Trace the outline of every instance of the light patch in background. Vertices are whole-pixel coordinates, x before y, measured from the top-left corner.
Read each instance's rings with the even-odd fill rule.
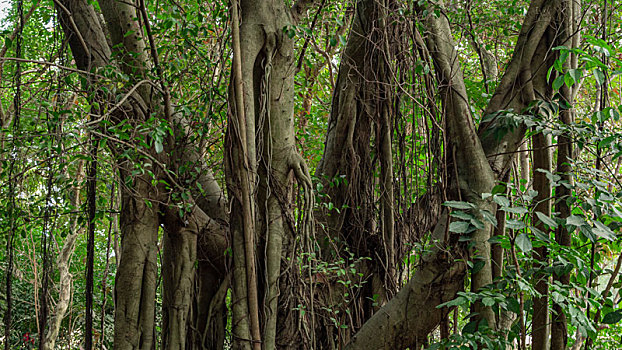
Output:
[[[0,0],[0,30],[4,30],[9,28],[12,26],[6,20],[9,11],[11,7],[12,1],[10,0]]]

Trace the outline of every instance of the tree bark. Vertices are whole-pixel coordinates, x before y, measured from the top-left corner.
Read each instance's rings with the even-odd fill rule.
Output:
[[[467,97],[461,75],[451,33],[445,16],[436,17],[432,10],[424,20],[428,35],[427,39],[428,49],[434,60],[435,70],[442,89],[441,96],[446,115],[449,138],[455,147],[458,177],[456,181],[464,199],[476,203],[480,208],[493,212],[494,206],[481,201],[481,194],[490,191],[496,182],[508,169],[514,153],[522,141],[524,127],[509,131],[497,138],[491,130],[499,126],[493,122],[481,125],[479,131],[475,133],[468,106]],[[364,347],[376,349],[397,349],[419,344],[433,328],[418,326],[424,324],[435,327],[441,319],[441,311],[435,307],[441,300],[452,299],[462,286],[462,283],[446,283],[443,299],[436,295],[435,300],[427,300],[433,287],[425,284],[441,280],[450,271],[457,278],[465,275],[464,264],[447,262],[436,252],[425,257],[423,264],[400,293],[376,313],[359,331],[348,346],[352,348]],[[546,85],[546,64],[554,55],[549,53],[551,36],[545,33],[553,30],[550,25],[558,9],[557,2],[543,0],[530,3],[512,59],[486,111],[486,115],[512,107],[517,112],[521,111],[538,95],[535,91]],[[486,285],[493,278],[490,263],[490,248],[487,241],[491,230],[481,230],[472,237],[477,247],[477,253],[484,258],[485,266],[473,282],[475,289]],[[407,322],[405,318],[397,315],[405,311],[420,312],[418,322]],[[480,315],[488,321],[488,325],[494,328],[494,313],[482,307]],[[457,248],[451,239],[447,242],[449,251]],[[426,274],[435,274],[436,278],[423,279]],[[419,300],[426,300],[426,305],[419,304]],[[424,289],[426,294],[420,295]]]
[[[359,272],[364,272],[363,283],[354,293],[347,293],[338,286],[329,287],[320,298],[321,308],[330,310],[331,315],[323,315],[316,326],[315,335],[322,348],[331,348],[335,342],[347,342],[351,335],[396,291],[396,265],[398,258],[396,252],[392,151],[393,113],[392,106],[395,101],[389,65],[393,55],[388,45],[392,31],[390,9],[397,5],[392,1],[364,0],[356,2],[354,17],[345,48],[343,52],[333,96],[323,156],[316,170],[316,175],[322,183],[320,210],[318,214],[319,241],[324,259],[334,262],[343,256],[351,258],[342,253],[347,249],[354,254],[354,259],[367,259],[358,264]],[[331,318],[338,318],[346,327],[338,327]],[[378,170],[380,175],[377,193],[375,175]],[[336,284],[335,278],[328,276],[328,284]],[[376,210],[376,197],[380,204],[380,210]],[[346,308],[354,313],[347,317]],[[335,309],[341,312],[337,317]]]
[[[143,167],[152,166],[153,177],[146,174],[132,177],[130,185],[121,187],[122,206],[121,219],[122,238],[120,259],[117,271],[115,293],[115,348],[120,349],[151,349],[155,344],[154,338],[157,235],[162,213],[168,217],[163,222],[187,221],[193,225],[181,227],[174,232],[169,229],[168,234],[182,239],[166,246],[171,249],[187,253],[169,256],[177,258],[170,266],[179,268],[170,270],[180,272],[172,277],[166,285],[164,293],[177,310],[167,309],[167,330],[175,330],[176,334],[165,335],[167,348],[179,348],[186,340],[188,323],[186,319],[191,305],[187,296],[179,297],[166,288],[180,286],[186,291],[193,277],[197,238],[206,245],[201,248],[207,252],[216,280],[224,279],[224,259],[226,218],[222,209],[222,194],[209,172],[202,172],[196,180],[204,186],[205,194],[183,188],[167,175],[167,171],[175,171],[183,164],[179,153],[197,162],[201,159],[193,143],[177,143],[175,138],[164,139],[165,153],[159,154],[152,149],[146,149],[142,155],[129,161],[122,158],[118,160],[122,181],[127,180],[137,162]],[[84,0],[65,0],[55,3],[61,16],[61,24],[68,38],[78,68],[87,71],[95,70],[111,65],[112,51],[106,37],[108,33],[115,52],[119,70],[125,73],[136,86],[125,103],[110,110],[110,118],[114,125],[124,120],[135,126],[145,122],[153,112],[165,117],[178,136],[185,126],[179,115],[173,114],[166,96],[157,96],[145,80],[151,66],[136,9],[132,4],[115,1],[108,1],[100,3],[106,24],[106,31],[93,7]],[[183,218],[166,206],[160,211],[156,203],[166,203],[170,193],[163,186],[155,187],[151,184],[153,180],[166,180],[176,191],[189,193],[189,209]],[[133,149],[132,144],[114,143],[108,145],[114,154],[119,155],[124,151]],[[213,220],[206,215],[207,210],[220,224],[218,231],[213,228]],[[97,90],[95,75],[87,75],[88,80]],[[197,196],[199,206],[194,206],[193,194]],[[208,231],[212,239],[200,239]],[[131,140],[148,137],[145,133]],[[179,152],[178,157],[167,157],[175,152]],[[197,167],[205,170],[201,161]],[[171,203],[172,208],[180,203]]]
[[[538,133],[533,136],[533,148],[534,182],[533,187],[538,193],[534,199],[536,203],[534,210],[547,216],[551,216],[551,183],[545,171],[550,173],[552,169],[551,161],[550,142],[547,135],[542,133]],[[550,333],[549,312],[549,308],[548,275],[544,273],[535,273],[535,279],[534,288],[542,297],[533,297],[532,336],[532,348],[535,350],[545,350],[549,349],[549,337]],[[541,265],[536,268],[541,269],[546,268],[549,264],[546,246],[534,248],[533,258]],[[548,236],[549,229],[534,215],[531,222],[536,222],[535,227]]]
[[[568,202],[572,194],[573,177],[571,173],[573,156],[573,140],[571,135],[566,132],[558,136],[557,147],[557,166],[556,171],[561,177],[560,181],[569,185],[557,186],[555,190],[555,211],[559,213],[559,219],[565,219],[571,215],[571,209]],[[563,34],[560,41],[571,48],[579,47],[579,39],[577,28],[581,20],[581,1],[563,0],[562,5],[565,16],[562,24]],[[551,334],[551,350],[565,350],[568,342],[567,318],[562,305],[553,302]],[[563,109],[560,113],[561,122],[566,125],[571,125],[574,121],[574,99],[577,89],[563,85],[560,92],[563,100],[569,105],[571,109]],[[560,225],[556,230],[555,237],[557,244],[564,247],[570,247],[572,243],[572,238],[570,233],[564,225]],[[577,68],[578,60],[578,55],[570,53],[570,59],[564,64],[564,68]],[[570,282],[570,273],[560,275],[554,275],[553,280],[567,286]]]
[[[278,302],[282,296],[291,297],[294,287],[281,283],[296,273],[294,266],[281,264],[286,253],[294,249],[295,235],[291,208],[292,174],[310,200],[311,181],[306,165],[295,148],[294,117],[294,75],[296,66],[293,42],[283,31],[305,13],[313,1],[299,1],[290,9],[280,0],[261,1],[245,0],[240,2],[241,23],[238,29],[234,20],[234,77],[230,94],[231,107],[226,141],[227,149],[226,174],[232,208],[230,223],[233,248],[233,318],[234,348],[245,349],[259,345],[266,350],[279,347],[292,348],[301,346],[302,336],[300,331],[294,332],[293,339],[288,338],[292,333],[286,330],[277,333],[277,323],[294,327],[300,323],[288,304]],[[258,335],[255,329],[253,303],[261,303],[263,307],[261,322],[262,334]],[[266,273],[256,279],[250,278],[254,272],[251,266],[259,262],[257,270]],[[280,317],[291,317],[284,324]],[[245,177],[250,179],[246,186],[243,181]],[[258,290],[258,294],[253,296],[252,289]]]

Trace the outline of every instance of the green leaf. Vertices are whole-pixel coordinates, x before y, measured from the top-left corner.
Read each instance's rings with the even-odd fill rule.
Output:
[[[506,297],[508,298],[506,300],[508,308],[507,306],[508,311],[510,311],[516,314],[519,314],[520,310],[520,305],[518,301],[518,300],[513,297]]]
[[[457,298],[439,305],[438,304],[437,308],[450,307],[459,306],[465,304],[467,301],[467,299],[461,296],[457,297]]]
[[[536,214],[539,220],[550,228],[557,228],[557,226],[558,226],[556,222],[548,216],[540,212],[536,212]]]
[[[580,227],[586,224],[586,223],[585,219],[579,216],[574,215],[570,215],[566,220],[566,224],[578,227]]]
[[[342,45],[345,46],[347,43],[346,39],[344,35],[339,35],[338,38],[339,36],[339,40]]]
[[[485,265],[485,261],[481,260],[478,260],[478,261],[474,263],[472,268],[471,271],[472,274],[475,274],[482,270],[482,269]]]
[[[498,195],[494,195],[493,198],[494,201],[499,205],[503,207],[508,207],[510,206],[510,202],[507,197]]]
[[[476,218],[474,216],[468,213],[461,211],[452,211],[450,215],[450,216],[454,217],[458,219],[469,221]]]
[[[554,81],[552,85],[554,91],[555,89],[555,91],[559,90],[564,83],[564,76],[558,76]]]
[[[484,297],[482,300],[482,304],[483,304],[488,307],[489,306],[491,306],[495,304],[495,300],[493,298],[489,297]]]
[[[502,210],[506,212],[512,213],[520,215],[526,214],[528,211],[528,209],[524,207],[513,207],[509,208],[503,208]]]
[[[568,73],[567,72],[564,76],[564,82],[566,86],[570,88],[575,82],[574,78]]]
[[[524,228],[526,226],[524,222],[519,220],[513,219],[508,219],[506,224],[507,228],[515,230],[520,230]]]
[[[617,310],[606,314],[603,318],[602,323],[605,324],[613,324],[618,323],[621,319],[622,321],[622,310]]]
[[[468,222],[462,221],[455,221],[457,222],[452,222],[449,227],[449,231],[457,233],[465,233],[469,232],[470,226]]]
[[[530,226],[530,229],[533,234],[540,240],[550,243],[552,242],[549,236],[537,228],[532,226]]]
[[[533,247],[531,242],[529,238],[526,234],[522,233],[516,237],[516,243],[519,248],[525,253],[531,251]]]
[[[601,69],[597,68],[595,69],[594,70],[594,77],[596,81],[596,82],[600,87],[604,83],[606,78],[604,73]]]
[[[499,185],[494,186],[491,192],[493,195],[505,193],[507,188],[506,185],[502,184],[497,184]]]
[[[473,334],[477,331],[477,327],[478,321],[476,320],[472,320],[474,321],[471,321],[464,326],[462,330],[462,334]]]
[[[571,76],[575,83],[579,82],[582,77],[583,73],[584,72],[580,69],[570,69],[567,74]]]
[[[452,208],[459,209],[472,209],[476,207],[472,204],[467,202],[459,201],[447,201],[442,204],[444,205]]]
[[[484,220],[489,222],[493,224],[495,226],[497,226],[498,223],[496,218],[493,214],[486,210],[481,210],[480,212]]]
[[[601,140],[598,144],[598,148],[602,149],[609,148],[609,147],[614,140],[615,142],[616,136],[617,135],[611,135]]]
[[[617,238],[614,232],[608,227],[602,223],[598,221],[595,221],[594,224],[595,224],[595,228],[593,229],[593,233],[594,233],[600,237],[608,240],[613,241]]]
[[[156,153],[161,153],[163,150],[163,145],[161,141],[162,140],[155,140],[154,144],[155,146]]]

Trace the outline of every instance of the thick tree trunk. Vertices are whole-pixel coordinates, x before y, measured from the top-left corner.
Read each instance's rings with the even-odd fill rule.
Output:
[[[495,176],[486,158],[469,111],[469,106],[466,98],[467,94],[459,64],[458,56],[447,19],[443,16],[427,15],[424,21],[428,32],[427,43],[428,49],[433,59],[441,93],[441,97],[445,110],[449,137],[455,155],[456,179],[462,199],[476,204],[480,210],[495,212],[496,208],[490,201],[482,200],[482,193],[490,193],[496,182]],[[483,267],[471,276],[471,288],[475,292],[492,283],[491,247],[488,241],[492,231],[490,223],[485,223],[484,228],[475,231],[471,236],[473,244],[473,259],[484,263]],[[477,303],[475,309],[481,319],[486,321],[489,328],[495,329],[496,318],[491,307],[486,307]]]
[[[202,184],[205,193],[197,193],[195,189],[187,190],[190,195],[189,204],[195,194],[199,206],[186,213],[183,219],[193,224],[174,230],[168,230],[168,234],[182,239],[168,242],[167,248],[184,253],[166,255],[175,258],[164,270],[173,272],[164,289],[168,301],[180,309],[167,313],[167,328],[175,334],[165,334],[166,346],[172,348],[181,348],[187,336],[188,316],[191,296],[176,294],[167,288],[182,287],[184,293],[191,291],[196,253],[197,236],[203,245],[204,256],[208,256],[211,268],[207,270],[218,275],[213,280],[222,281],[224,277],[225,219],[222,194],[210,173],[206,172],[194,144],[175,144],[175,138],[164,139],[166,152],[160,154],[150,149],[143,150],[147,158],[130,161],[118,160],[124,182],[136,163],[151,163],[154,177],[143,175],[133,178],[131,186],[122,186],[122,202],[121,223],[122,239],[120,259],[116,278],[115,309],[115,349],[151,349],[155,344],[154,335],[157,235],[162,213],[166,216],[164,221],[170,223],[180,219],[176,211],[170,211],[165,207],[159,214],[157,203],[165,202],[168,195],[163,189],[152,186],[152,180],[163,179],[170,183],[170,177],[166,176],[166,171],[174,171],[186,161],[194,162],[201,173],[196,181]],[[135,126],[144,123],[149,115],[156,113],[171,118],[167,121],[177,132],[186,125],[170,109],[165,95],[163,100],[144,82],[151,65],[148,56],[136,6],[119,1],[106,1],[100,3],[111,42],[115,51],[119,70],[123,71],[137,87],[126,103],[110,111],[112,123],[127,121]],[[62,26],[68,38],[78,68],[89,71],[110,65],[111,50],[100,18],[86,0],[65,0],[57,4]],[[119,154],[129,146],[109,143],[113,153]],[[207,216],[208,211],[219,224],[217,229],[213,227],[214,220]],[[214,330],[222,328],[224,323],[215,322]],[[221,303],[213,309],[224,311]],[[203,298],[216,294],[203,293]],[[88,76],[90,82],[95,83],[93,76]],[[177,157],[166,158],[169,152]],[[138,139],[147,135],[133,135]],[[209,239],[201,239],[208,232]],[[160,168],[161,163],[165,165],[166,170]],[[204,299],[202,303],[209,304],[209,300]],[[218,318],[224,322],[223,313]],[[175,191],[187,191],[178,187]]]
[[[233,29],[234,65],[233,93],[230,99],[232,105],[226,142],[228,148],[226,174],[232,208],[230,224],[233,248],[233,320],[234,348],[244,349],[259,345],[265,349],[302,347],[302,331],[291,332],[286,329],[277,334],[277,324],[296,327],[300,322],[290,308],[299,306],[279,302],[280,298],[291,299],[295,286],[282,283],[297,273],[294,266],[281,264],[286,254],[295,248],[294,221],[291,211],[291,173],[306,193],[305,198],[310,199],[311,180],[304,162],[295,149],[294,116],[294,86],[295,58],[292,39],[282,29],[294,24],[298,16],[302,16],[311,1],[299,1],[291,10],[280,0],[261,1],[245,0],[240,2],[241,24]],[[262,334],[258,335],[253,304],[262,302],[263,306],[261,322]],[[258,257],[259,267],[256,271],[264,272],[263,278],[251,278]],[[307,203],[308,216],[312,207]],[[238,14],[235,7],[231,13]],[[278,319],[287,316],[287,321]],[[253,225],[257,230],[249,230]],[[234,16],[233,26],[237,24]]]
[[[428,34],[428,49],[433,58],[436,74],[442,87],[441,95],[446,114],[449,137],[455,148],[455,159],[458,176],[456,181],[464,199],[478,205],[479,209],[494,211],[495,207],[481,200],[481,194],[490,191],[498,179],[506,173],[512,160],[514,152],[522,141],[524,127],[505,133],[500,139],[493,131],[497,126],[494,120],[481,126],[478,136],[474,131],[466,94],[451,33],[445,15],[436,16],[431,10],[424,21]],[[440,281],[450,273],[457,278],[465,274],[464,265],[438,256],[442,253],[436,252],[425,257],[423,264],[400,293],[366,322],[351,342],[349,348],[396,349],[418,345],[441,320],[441,311],[435,307],[444,298],[452,299],[463,284],[446,282],[442,299],[437,294],[431,301],[429,291],[434,289],[432,282]],[[532,100],[536,90],[546,85],[546,64],[555,56],[549,52],[551,36],[545,35],[557,11],[557,2],[542,0],[532,2],[526,16],[513,57],[486,111],[486,116],[510,107],[521,112]],[[476,290],[492,281],[492,268],[490,262],[490,247],[488,241],[491,230],[479,230],[472,237],[476,247],[475,251],[485,263],[484,268],[474,276],[472,283]],[[491,310],[482,307],[479,314],[488,321],[489,327],[495,327],[495,317]],[[405,311],[419,313],[420,317],[406,318],[397,316]],[[447,244],[454,249],[451,239]],[[431,273],[435,277],[423,278]],[[407,322],[415,318],[419,322]],[[424,305],[418,304],[422,300],[426,301]]]
[[[411,348],[418,349],[427,341],[428,334],[437,327],[443,317],[443,311],[435,306],[453,299],[458,291],[463,290],[466,271],[466,264],[464,259],[465,251],[455,246],[458,237],[454,235],[449,239],[453,242],[444,242],[449,223],[447,212],[441,217],[434,231],[433,241],[438,240],[431,253],[424,257],[421,264],[406,286],[393,298],[367,321],[346,347],[347,350],[361,349],[388,350]]]
[[[159,224],[157,209],[148,207],[143,198],[136,198],[133,194],[123,191],[121,208],[122,256],[119,264],[115,281],[115,308],[114,339],[115,349],[121,350],[150,349],[155,345],[155,304],[157,273],[157,236]],[[143,178],[135,182],[135,190],[139,193],[149,193],[151,189],[150,181]]]
[[[324,152],[315,174],[322,183],[320,212],[318,217],[319,239],[324,259],[333,262],[341,258],[344,251],[348,250],[354,254],[354,259],[371,258],[360,264],[358,272],[364,272],[363,285],[348,293],[338,286],[330,287],[322,292],[330,294],[318,297],[322,309],[331,311],[322,314],[316,327],[315,336],[322,348],[331,348],[335,342],[347,342],[351,336],[396,289],[396,248],[394,206],[392,153],[393,113],[391,108],[394,98],[390,81],[389,62],[392,58],[388,43],[387,33],[391,32],[389,10],[396,4],[391,1],[363,0],[356,3],[354,19],[342,57],[332,102]],[[375,175],[378,165],[374,160],[374,153],[379,161],[379,193],[375,186]],[[339,318],[347,327],[339,327],[331,318]],[[376,208],[376,197],[380,203],[380,212]],[[330,275],[328,284],[336,283]],[[348,317],[345,308],[352,313]]]

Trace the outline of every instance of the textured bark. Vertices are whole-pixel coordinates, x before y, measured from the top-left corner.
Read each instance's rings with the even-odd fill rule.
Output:
[[[322,248],[323,259],[334,261],[347,249],[354,254],[354,258],[372,257],[358,268],[365,271],[363,287],[346,297],[340,286],[333,286],[322,292],[330,295],[318,296],[322,309],[339,310],[339,316],[322,314],[316,327],[315,336],[318,340],[318,346],[327,349],[333,347],[335,342],[347,342],[353,333],[378,307],[373,304],[382,305],[387,301],[387,297],[395,292],[396,248],[394,207],[392,152],[393,97],[388,62],[392,54],[388,47],[390,27],[389,9],[396,5],[391,1],[364,0],[356,2],[355,13],[346,46],[343,51],[332,102],[323,156],[316,170],[316,175],[322,183],[320,210],[318,216],[319,243]],[[347,328],[336,327],[330,317],[342,318]],[[377,195],[375,176],[377,169],[380,173],[379,186],[381,194]],[[376,197],[380,202],[380,213],[376,208]],[[351,316],[345,313],[346,308],[351,312]],[[380,162],[374,161],[374,153]]]
[[[121,245],[122,253],[115,280],[115,308],[114,339],[115,349],[123,350],[128,349],[151,349],[155,344],[155,304],[157,273],[157,237],[159,222],[157,210],[147,206],[143,198],[138,198],[123,190],[122,197],[121,231],[122,235]],[[149,193],[151,189],[150,181],[146,182],[144,178],[140,178],[135,183],[135,190],[139,193]],[[124,179],[128,175],[122,173]]]
[[[532,101],[534,96],[540,96],[535,90],[535,85],[547,85],[545,74],[549,67],[546,63],[554,54],[550,51],[550,41],[556,31],[555,25],[550,26],[557,12],[559,5],[558,1],[544,0],[537,0],[531,2],[521,28],[513,55],[497,88],[483,115],[487,116],[500,111],[511,110],[515,113],[520,113]],[[494,131],[503,126],[503,118],[495,117],[492,121],[481,124],[478,131],[484,149],[494,172],[499,175],[507,172],[514,157],[514,152],[522,142],[523,136],[525,130],[524,126],[508,130],[501,139]],[[535,74],[545,78],[538,82],[533,80]],[[547,31],[552,32],[553,35],[546,36]]]
[[[490,193],[496,182],[495,176],[487,160],[470,113],[465,86],[459,64],[458,56],[447,19],[443,16],[428,15],[424,20],[428,32],[427,43],[428,49],[433,59],[442,100],[446,115],[448,133],[454,153],[458,187],[462,198],[477,205],[479,209],[495,213],[496,207],[489,201],[482,200],[481,193]],[[484,264],[480,271],[472,274],[471,281],[471,289],[475,292],[492,283],[492,270],[491,249],[489,240],[492,229],[490,224],[486,223],[484,228],[474,232],[471,236],[474,248],[472,252],[474,260],[483,261]],[[482,320],[486,320],[488,327],[495,330],[496,318],[491,307],[486,307],[476,302],[474,309]]]
[[[434,61],[436,74],[441,86],[441,96],[446,115],[449,139],[455,147],[455,160],[458,176],[456,181],[464,199],[478,204],[479,208],[493,211],[495,207],[481,201],[481,194],[490,191],[497,180],[506,173],[514,153],[522,141],[524,127],[509,131],[498,137],[492,131],[498,126],[494,120],[481,126],[479,132],[475,133],[454,45],[452,36],[445,16],[435,17],[433,10],[424,21],[428,34],[427,39],[428,49]],[[349,348],[397,349],[409,346],[419,346],[425,337],[441,320],[441,310],[435,308],[440,298],[428,300],[433,289],[430,283],[442,278],[452,270],[455,277],[464,276],[464,266],[460,263],[450,263],[434,254],[423,259],[432,264],[445,264],[441,270],[435,270],[439,266],[422,265],[401,292],[374,315],[359,331],[351,343]],[[557,10],[557,1],[533,1],[528,11],[511,61],[487,109],[486,115],[512,107],[517,112],[522,111],[547,84],[545,74],[553,55],[549,50],[555,31],[550,25]],[[484,270],[472,281],[476,288],[486,285],[493,278],[490,263],[490,248],[487,241],[491,230],[481,230],[472,237],[478,247],[476,251],[485,261]],[[452,299],[463,284],[447,282],[443,292],[446,298]],[[494,327],[495,318],[491,310],[482,307],[479,312],[488,322],[489,326]],[[398,315],[404,312],[421,312],[417,322],[409,322]],[[437,273],[436,278],[427,280],[418,276]],[[449,240],[449,252],[456,248]],[[420,300],[426,300],[426,305],[419,305]]]
[[[563,34],[560,41],[571,48],[579,47],[580,38],[577,30],[581,15],[581,1],[563,0],[562,5],[564,15],[562,24]],[[571,135],[564,133],[558,137],[557,148],[557,172],[560,176],[562,181],[570,185],[573,184],[572,170],[573,148],[573,140]],[[561,305],[554,302],[553,306],[551,332],[551,350],[565,350],[568,342],[567,318]],[[555,188],[555,211],[559,213],[559,218],[564,219],[570,216],[571,210],[568,201],[572,194],[571,187],[562,185]],[[564,225],[560,225],[556,230],[555,239],[560,246],[570,247],[572,243],[572,237]],[[561,91],[562,98],[572,107],[577,88],[572,89],[563,84]],[[561,110],[560,117],[563,124],[570,125],[574,122],[574,108]],[[570,273],[559,276],[553,275],[554,281],[567,286],[570,282]],[[578,55],[572,53],[564,68],[577,68],[578,60]],[[583,343],[578,339],[575,344]]]
[[[534,200],[537,202],[534,210],[548,216],[551,216],[551,183],[547,176],[543,171],[551,172],[552,168],[551,162],[550,142],[547,135],[540,133],[533,135],[533,140],[534,152],[533,150],[534,180],[533,187],[538,193]],[[536,273],[534,277],[534,288],[542,297],[533,297],[532,334],[532,348],[535,350],[548,350],[550,345],[549,338],[550,333],[549,312],[549,308],[548,275],[544,273]],[[534,248],[533,257],[540,265],[536,268],[543,269],[549,266],[548,254],[546,246]],[[548,235],[548,228],[534,215],[531,222],[536,222],[535,227],[541,231]]]
[[[302,347],[302,330],[291,331],[287,329],[299,325],[298,313],[292,313],[291,309],[298,306],[279,302],[281,295],[290,300],[296,286],[282,282],[291,280],[297,272],[293,266],[281,264],[287,253],[292,250],[295,236],[291,206],[292,173],[300,186],[308,193],[311,187],[311,181],[305,164],[295,148],[294,117],[294,88],[295,58],[292,39],[283,33],[283,28],[295,23],[296,18],[303,15],[311,1],[297,2],[291,10],[280,0],[263,1],[247,0],[240,2],[241,20],[238,40],[234,37],[234,65],[239,64],[239,81],[233,80],[235,94],[230,98],[236,114],[230,115],[226,144],[229,150],[226,165],[227,183],[232,202],[231,223],[233,250],[233,318],[234,348],[250,348],[250,329],[253,322],[248,322],[250,299],[251,287],[259,290],[259,301],[263,303],[261,345],[265,349]],[[261,266],[257,270],[265,273],[258,286],[250,286],[248,264],[257,258]],[[252,223],[257,230],[249,233],[258,237],[243,235],[248,226],[241,216],[243,206],[249,202],[252,206]],[[248,199],[241,182],[244,172],[253,176],[249,184],[253,197]],[[243,253],[248,248],[249,238],[256,239],[257,245],[251,244],[251,253]],[[277,324],[286,326],[277,335]],[[235,48],[239,39],[240,51]],[[240,61],[236,62],[238,54]]]
[[[89,72],[115,63],[138,86],[123,105],[116,108],[110,117],[113,123],[124,121],[137,126],[153,113],[171,117],[168,121],[177,132],[185,126],[184,121],[166,109],[168,104],[143,81],[151,66],[135,6],[119,1],[107,1],[100,4],[106,25],[105,30],[99,17],[92,6],[82,0],[65,0],[56,4],[78,68]],[[130,186],[122,187],[121,229],[122,233],[121,252],[117,272],[115,290],[115,349],[150,349],[155,346],[154,340],[157,235],[162,213],[167,213],[165,223],[181,219],[176,212],[171,213],[166,207],[159,213],[157,205],[152,209],[153,204],[165,202],[169,194],[161,188],[157,188],[151,185],[153,178],[144,174],[133,178]],[[225,237],[226,220],[222,206],[222,194],[211,175],[200,161],[195,145],[186,143],[176,144],[175,138],[165,140],[166,153],[158,154],[153,150],[145,150],[150,160],[134,160],[143,163],[152,163],[155,179],[170,180],[157,164],[166,164],[167,169],[174,170],[183,164],[179,159],[196,162],[202,174],[195,180],[203,185],[206,193],[197,193],[194,187],[190,193],[196,195],[199,206],[195,206],[183,219],[194,224],[168,233],[182,239],[166,246],[174,249],[181,249],[188,254],[169,255],[180,259],[172,264],[180,274],[174,274],[165,288],[165,294],[172,296],[171,302],[178,308],[174,317],[168,317],[168,330],[176,330],[174,336],[166,335],[167,347],[179,348],[187,336],[187,317],[191,304],[188,296],[178,297],[167,287],[181,285],[186,292],[193,277],[197,236],[204,245],[201,250],[208,251],[209,263],[215,280],[222,280],[224,276],[223,252],[226,246]],[[134,165],[134,163],[120,159],[119,164],[124,182]],[[128,145],[109,143],[113,153],[120,154]],[[206,214],[211,213],[220,224],[217,231],[211,229],[213,221]],[[114,47],[116,62],[111,62],[112,52],[110,44]],[[91,84],[96,82],[95,75],[87,75]],[[209,239],[201,239],[206,232],[212,232]],[[168,158],[168,154],[176,155],[175,162]],[[223,328],[216,325],[215,329]]]
[[[464,259],[466,252],[462,249],[455,246],[457,235],[452,235],[449,241],[445,241],[448,225],[448,216],[445,212],[440,219],[433,233],[433,241],[440,242],[432,248],[432,252],[425,256],[421,264],[407,285],[392,299],[368,320],[345,348],[349,349],[404,349],[408,347],[412,349],[419,349],[427,340],[427,335],[439,325],[444,311],[435,307],[440,304],[453,299],[456,293],[463,289],[466,272],[466,265]]]

